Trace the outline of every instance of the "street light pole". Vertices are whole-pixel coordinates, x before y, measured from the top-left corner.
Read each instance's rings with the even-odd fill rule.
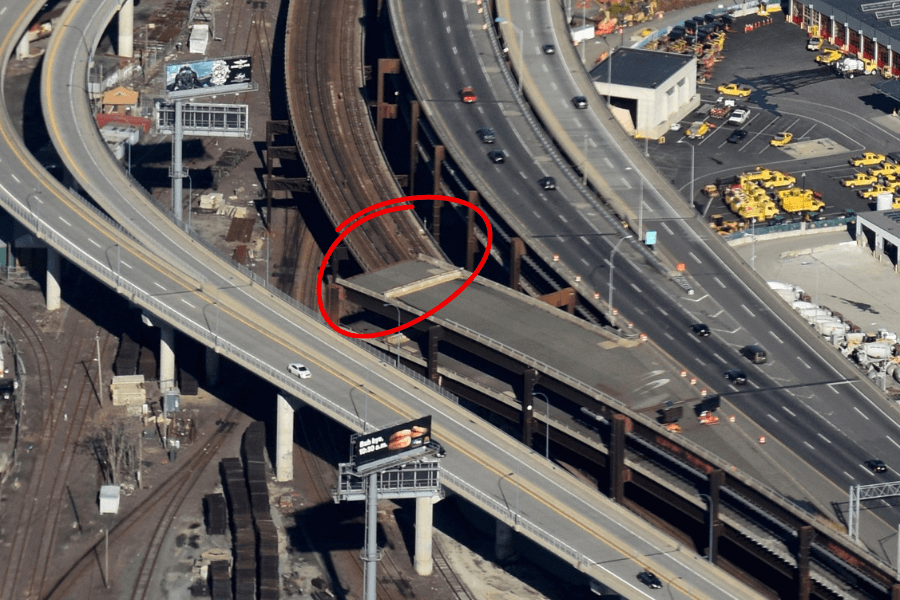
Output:
[[[710,563],[714,562],[713,559],[713,505],[712,500],[710,496],[706,494],[700,493],[699,496],[703,497],[707,500],[709,508],[709,537],[707,557]]]
[[[608,65],[607,106],[611,108],[611,87],[612,83],[611,79],[612,69],[612,57],[613,51],[609,42],[606,35],[604,35],[604,42],[606,43],[609,54],[607,61]]]
[[[185,169],[187,176],[189,180],[189,191],[188,214],[188,227],[190,230],[191,224],[192,200],[192,179],[189,174],[189,170]]]
[[[612,325],[614,316],[613,301],[613,293],[614,257],[620,243],[633,237],[629,235],[619,239],[613,247],[610,257],[610,268],[608,304],[610,315],[610,322]]]
[[[394,307],[397,311],[397,324],[398,330],[401,325],[401,312],[398,306],[394,304],[387,303],[383,303],[384,306],[390,306]],[[399,370],[400,364],[400,339],[398,334],[396,346],[396,353],[397,367]]]
[[[751,268],[755,269],[755,225],[756,219],[754,216],[751,220],[751,237],[752,241],[751,262]]]

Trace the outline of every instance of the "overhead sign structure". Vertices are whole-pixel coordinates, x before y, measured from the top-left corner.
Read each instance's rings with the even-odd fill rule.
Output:
[[[415,450],[422,448],[431,441],[431,415],[409,422],[371,433],[354,436],[351,459],[356,467],[384,459],[397,457]]]
[[[247,91],[255,89],[251,76],[251,57],[241,56],[170,64],[166,64],[166,92],[169,99],[193,97]]]

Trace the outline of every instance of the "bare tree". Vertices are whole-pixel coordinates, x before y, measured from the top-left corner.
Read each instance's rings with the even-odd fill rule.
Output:
[[[137,466],[137,455],[136,446],[134,441],[139,434],[120,420],[109,422],[100,422],[95,424],[82,444],[95,456],[104,482],[108,484],[117,484],[133,481]]]

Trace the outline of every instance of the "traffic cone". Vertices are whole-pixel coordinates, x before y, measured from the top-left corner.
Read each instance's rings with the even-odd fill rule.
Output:
[[[761,436],[763,435],[759,436],[759,442],[760,444],[764,444],[766,443],[766,439],[765,436]]]

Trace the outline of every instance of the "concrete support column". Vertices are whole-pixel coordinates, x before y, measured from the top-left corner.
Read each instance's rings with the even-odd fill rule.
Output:
[[[526,248],[524,243],[519,237],[511,238],[509,275],[509,287],[514,291],[519,291],[519,282],[521,271],[521,259],[526,255]]]
[[[443,338],[444,333],[442,327],[438,326],[431,326],[428,331],[427,378],[440,385],[440,377],[438,373],[438,363],[439,343]]]
[[[432,498],[416,498],[415,547],[414,563],[417,574],[423,576],[430,576],[433,570],[432,549],[432,538],[433,508],[434,504]]]
[[[873,254],[877,257],[880,263],[883,253],[883,238],[880,234],[876,233],[875,237],[875,241]]]
[[[610,421],[610,437],[608,445],[608,466],[608,496],[620,504],[624,498],[624,485],[627,473],[624,463],[625,453],[625,440],[628,428],[628,418],[620,414],[616,414]]]
[[[175,372],[174,335],[174,328],[170,325],[164,323],[160,323],[160,341],[159,364],[160,391],[164,392],[176,387]]]
[[[795,556],[797,564],[796,578],[797,592],[796,598],[799,600],[809,600],[811,590],[810,567],[810,549],[814,536],[814,529],[810,526],[803,526],[799,528],[796,554]]]
[[[861,30],[859,33],[859,45],[857,51],[857,57],[862,58],[864,55],[864,45],[865,39]]]
[[[277,399],[275,465],[276,481],[284,482],[293,480],[293,464],[292,457],[293,441],[294,413],[293,409],[284,396],[279,393]]]
[[[495,553],[497,561],[501,563],[510,559],[514,556],[513,543],[513,528],[500,520],[496,520],[495,547]]]
[[[205,364],[206,384],[209,386],[214,386],[218,383],[219,377],[219,354],[212,348],[207,347],[205,350]]]
[[[119,56],[129,58],[133,58],[133,38],[134,40],[133,28],[134,0],[126,0],[119,9],[118,22],[118,28]]]
[[[27,29],[25,33],[16,46],[16,58],[19,60],[24,60],[30,56],[30,43],[28,37],[28,33]]]
[[[58,310],[61,305],[61,291],[60,278],[61,258],[58,252],[52,248],[47,247],[46,286],[46,305],[48,311]]]

